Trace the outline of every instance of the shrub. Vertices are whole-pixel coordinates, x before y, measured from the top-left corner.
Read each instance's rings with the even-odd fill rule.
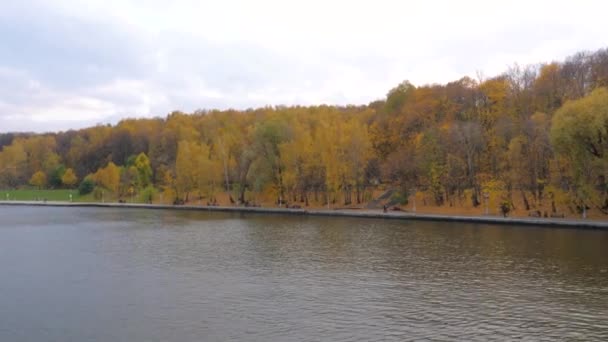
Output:
[[[94,181],[89,178],[85,178],[80,184],[78,188],[79,194],[82,195],[86,195],[90,193],[94,190],[95,186],[95,185]]]
[[[139,194],[139,198],[140,202],[147,203],[152,203],[152,202],[154,198],[157,194],[157,190],[152,186],[148,186],[142,190]]]
[[[390,203],[393,203],[403,205],[407,205],[408,203],[408,196],[402,192],[395,192],[391,197]]]
[[[500,205],[500,209],[504,217],[507,217],[509,213],[511,210],[511,204],[510,202],[505,200],[506,201],[502,201]]]
[[[98,187],[94,187],[93,193],[93,197],[97,200],[101,200],[102,199],[104,194],[104,190],[102,188]]]

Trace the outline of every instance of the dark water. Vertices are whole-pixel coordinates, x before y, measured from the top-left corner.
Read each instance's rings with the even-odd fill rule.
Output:
[[[287,217],[138,210],[0,207],[0,341],[299,341],[514,340],[555,340],[608,341],[608,232],[556,229],[348,219]]]

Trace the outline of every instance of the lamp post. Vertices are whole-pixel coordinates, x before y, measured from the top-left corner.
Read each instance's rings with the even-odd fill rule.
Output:
[[[415,213],[417,209],[416,208],[416,197],[417,191],[415,188],[413,191],[414,194],[413,199],[413,206],[412,211]]]
[[[586,190],[586,189],[579,188],[577,191],[577,196],[580,198],[582,207],[582,214],[581,212],[582,218],[583,220],[587,218],[586,199],[587,199],[589,195]]]
[[[585,201],[583,201],[582,206],[583,207],[582,214],[582,219],[587,219],[587,214],[586,205]]]
[[[485,209],[485,214],[486,216],[489,215],[489,207],[488,209],[489,203],[489,194],[488,192],[484,192],[483,194]]]

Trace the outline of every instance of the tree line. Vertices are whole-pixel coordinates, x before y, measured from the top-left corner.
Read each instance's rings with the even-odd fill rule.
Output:
[[[278,106],[244,110],[201,110],[188,114],[176,111],[163,118],[124,120],[113,126],[101,125],[79,130],[44,134],[10,133],[0,134],[0,188],[15,188],[28,185],[53,188],[81,186],[85,191],[106,191],[120,198],[137,195],[148,200],[162,192],[165,199],[179,202],[202,198],[211,203],[221,193],[228,193],[235,203],[251,203],[270,198],[275,203],[357,204],[370,201],[376,189],[393,189],[393,197],[404,204],[413,195],[435,205],[478,206],[487,198],[495,205],[522,206],[525,211],[547,206],[553,212],[564,210],[579,212],[592,208],[608,214],[608,48],[595,51],[578,53],[561,62],[524,66],[515,65],[496,77],[463,78],[450,83],[415,86],[406,80],[389,91],[386,98],[362,106]]]

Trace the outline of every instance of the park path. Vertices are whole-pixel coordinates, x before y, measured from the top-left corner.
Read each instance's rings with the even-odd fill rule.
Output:
[[[546,218],[518,218],[490,216],[470,216],[427,214],[397,211],[390,211],[385,213],[381,210],[361,209],[301,209],[258,207],[214,206],[175,205],[155,204],[123,203],[107,203],[36,201],[0,201],[0,205],[11,206],[39,206],[62,207],[121,208],[161,209],[180,210],[203,211],[237,212],[248,213],[302,215],[336,217],[373,218],[427,221],[439,221],[473,223],[559,227],[564,227],[586,229],[608,229],[608,221],[581,220]]]

